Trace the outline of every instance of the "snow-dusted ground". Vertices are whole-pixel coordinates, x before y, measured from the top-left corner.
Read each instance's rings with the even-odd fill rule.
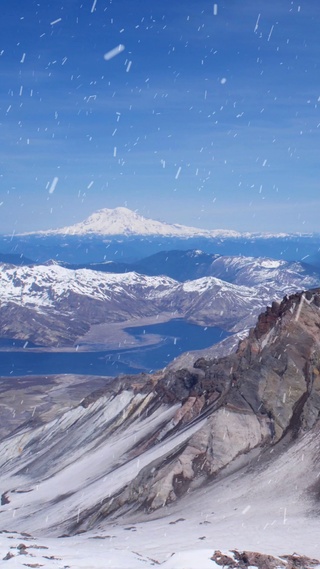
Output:
[[[78,538],[55,540],[30,541],[15,534],[0,536],[0,560],[10,551],[14,556],[8,562],[8,567],[15,569],[22,569],[27,566],[64,569],[68,567],[74,569],[130,569],[151,568],[159,565],[158,561],[147,555],[142,555],[137,552],[129,551],[124,544],[123,548],[119,549],[112,546],[109,540]],[[180,552],[175,553],[160,565],[167,569],[214,569],[220,566],[211,560],[214,549],[204,549]],[[27,554],[21,553],[18,548],[21,543],[27,546]]]
[[[262,495],[265,487],[261,487],[261,497],[253,496],[247,487],[247,502],[245,496],[237,497],[237,491],[243,490],[243,483],[239,479],[234,489],[228,483],[218,491],[220,502],[213,500],[218,497],[209,492],[196,504],[186,500],[185,507],[174,509],[168,516],[148,522],[133,524],[106,524],[104,530],[99,533],[78,536],[69,538],[52,538],[42,537],[31,539],[15,534],[0,534],[0,560],[10,551],[16,556],[8,561],[8,567],[23,569],[27,563],[46,567],[96,569],[109,567],[113,569],[129,569],[150,568],[159,564],[167,569],[213,569],[219,566],[210,559],[215,550],[243,549],[276,555],[294,553],[305,554],[320,559],[320,546],[319,539],[320,525],[319,520],[306,517],[291,497],[278,495],[269,502],[270,495]],[[31,557],[20,554],[17,548],[21,543],[25,544]],[[49,548],[38,550],[39,546]]]
[[[178,502],[148,515],[135,512],[124,519],[102,520],[91,531],[72,537],[50,537],[52,533],[45,521],[47,516],[64,519],[66,515],[66,504],[62,501],[52,507],[52,497],[73,487],[75,493],[72,499],[76,508],[76,502],[82,499],[84,508],[95,502],[99,492],[103,495],[101,472],[104,458],[94,451],[81,459],[76,469],[66,466],[42,484],[36,492],[10,495],[12,502],[0,508],[0,530],[29,531],[36,539],[14,534],[0,533],[0,560],[10,551],[16,556],[8,560],[8,567],[21,568],[27,566],[60,567],[98,569],[108,567],[115,569],[135,569],[152,567],[160,563],[167,569],[204,569],[217,566],[210,558],[215,550],[243,549],[276,555],[297,553],[320,559],[320,527],[319,508],[309,487],[317,483],[319,475],[319,430],[307,434],[282,454],[281,448],[270,448],[259,461],[253,452],[247,465],[240,459],[214,482],[188,494]],[[116,446],[129,447],[130,441],[146,435],[152,425],[145,420],[138,434],[135,428],[116,440]],[[132,478],[136,475],[137,460],[130,460],[125,466],[125,477]],[[9,478],[2,476],[1,493],[8,488]],[[21,543],[26,544],[28,555],[24,555],[17,547]],[[42,505],[36,503],[36,494]],[[36,549],[39,545],[49,549]],[[18,475],[17,484],[22,481]]]

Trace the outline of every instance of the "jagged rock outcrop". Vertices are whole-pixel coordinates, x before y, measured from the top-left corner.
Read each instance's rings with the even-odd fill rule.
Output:
[[[160,428],[143,446],[144,453],[162,440],[171,440],[192,426],[194,431],[180,442],[173,444],[171,449],[148,463],[128,485],[110,499],[104,500],[99,510],[86,517],[85,526],[111,514],[117,514],[130,507],[152,510],[176,500],[187,491],[212,478],[237,457],[255,448],[263,448],[285,439],[288,445],[291,440],[314,426],[319,417],[320,409],[320,289],[293,295],[279,303],[274,303],[259,317],[257,325],[240,344],[236,353],[218,360],[208,361],[203,359],[196,362],[193,371],[183,370],[163,374],[151,385],[144,386],[143,390],[149,391],[150,400],[143,413],[149,413],[160,403],[180,405],[170,422]],[[143,450],[139,447],[129,455],[136,456]]]

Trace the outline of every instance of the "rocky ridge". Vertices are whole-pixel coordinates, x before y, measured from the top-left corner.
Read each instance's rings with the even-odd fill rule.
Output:
[[[119,378],[110,385],[84,398],[81,404],[54,420],[35,427],[24,425],[0,444],[0,462],[5,499],[0,510],[0,520],[6,520],[12,509],[16,509],[19,528],[40,530],[43,516],[47,515],[51,532],[72,534],[102,527],[106,520],[147,516],[198,492],[212,482],[223,480],[225,470],[242,458],[245,462],[254,454],[254,461],[271,461],[270,448],[284,469],[304,450],[304,462],[295,463],[295,482],[302,492],[316,497],[318,491],[317,468],[310,466],[316,458],[319,434],[320,392],[320,288],[287,297],[280,303],[274,303],[259,318],[256,326],[240,344],[236,353],[220,359],[199,359],[191,369],[167,370],[154,374]],[[309,468],[307,486],[303,472]]]
[[[117,273],[132,272],[152,276],[165,275],[180,282],[188,280],[193,280],[211,276],[236,285],[252,286],[276,282],[285,286],[297,279],[305,281],[305,288],[308,288],[308,281],[319,279],[319,271],[315,268],[302,262],[291,262],[263,256],[256,257],[239,255],[235,256],[204,253],[200,250],[173,250],[169,251],[161,251],[155,254],[135,262],[129,263],[110,261],[71,266],[72,269],[86,268],[103,272]]]
[[[235,354],[215,361],[198,360],[191,371],[181,370],[150,379],[146,385],[136,384],[135,389],[147,393],[137,408],[129,413],[150,414],[159,404],[180,405],[171,421],[161,427],[150,439],[133,450],[131,457],[145,452],[157,443],[172,438],[192,425],[194,429],[190,436],[175,444],[171,450],[143,468],[132,482],[111,499],[106,499],[99,512],[93,512],[91,521],[132,507],[153,510],[178,499],[182,494],[212,478],[241,454],[245,454],[254,448],[264,448],[285,439],[287,443],[316,426],[320,411],[320,290],[293,295],[279,304],[275,303],[260,316],[257,325],[240,344]],[[91,517],[86,515],[86,527]]]

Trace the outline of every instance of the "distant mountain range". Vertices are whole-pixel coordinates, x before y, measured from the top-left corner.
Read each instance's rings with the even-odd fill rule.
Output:
[[[280,281],[284,285],[291,285],[296,282],[298,288],[307,287],[320,282],[320,269],[305,262],[290,262],[283,259],[273,259],[262,256],[258,257],[211,254],[198,250],[172,250],[159,252],[141,259],[135,262],[125,262],[107,261],[96,263],[71,263],[59,262],[55,263],[51,260],[46,263],[37,262],[22,255],[12,254],[0,254],[0,263],[18,266],[49,265],[56,264],[71,270],[87,269],[101,272],[118,274],[132,272],[150,276],[159,276],[164,275],[180,282],[207,277],[214,277],[233,284],[248,286],[266,283],[276,282],[276,288],[280,287]]]
[[[33,234],[49,236],[58,235],[75,235],[82,236],[89,235],[112,236],[158,236],[167,237],[190,238],[200,237],[205,238],[233,238],[248,237],[253,234],[221,229],[208,230],[185,226],[178,224],[170,224],[146,218],[127,208],[123,207],[118,207],[114,209],[104,208],[94,213],[82,222],[66,227],[44,231],[33,232]],[[266,234],[254,234],[256,237],[261,236],[266,238],[275,237],[284,238],[287,234],[284,233],[278,234],[264,233]]]
[[[156,276],[165,275],[181,282],[212,276],[237,285],[252,286],[257,284],[270,283],[275,280],[278,287],[281,283],[291,285],[295,281],[301,285],[301,279],[310,277],[319,283],[320,271],[306,263],[272,259],[264,257],[236,256],[224,256],[216,254],[209,254],[199,250],[172,250],[170,251],[162,251],[133,263],[116,262],[112,261],[97,263],[86,263],[74,265],[65,264],[67,268],[78,269],[86,268],[97,271],[115,273],[123,273],[133,271],[143,275]],[[309,280],[304,284],[309,287]]]
[[[142,268],[149,269],[150,276],[132,271],[117,274],[89,268],[67,268],[53,262],[44,265],[16,266],[5,264],[0,265],[0,313],[2,338],[13,338],[27,341],[44,346],[72,346],[95,325],[148,318],[166,314],[168,318],[180,318],[204,326],[217,326],[231,333],[239,332],[252,325],[259,312],[273,299],[278,299],[297,290],[301,290],[319,285],[319,273],[306,269],[301,263],[291,263],[264,258],[224,257],[206,255],[198,251],[172,252],[156,255],[141,262]],[[180,282],[169,275],[180,272]],[[102,264],[94,268],[108,268],[111,264]]]
[[[117,263],[132,263],[156,253],[174,250],[200,250],[210,255],[266,257],[291,261],[306,261],[316,267],[320,267],[319,249],[320,243],[320,234],[253,233],[232,231],[220,229],[202,229],[176,224],[170,224],[146,218],[126,208],[120,207],[113,209],[103,209],[91,215],[84,221],[71,226],[48,230],[21,234],[0,235],[0,254],[13,255],[13,263],[22,265],[29,264],[29,258],[44,263],[51,259],[70,264],[86,266],[90,263],[100,263],[104,261],[113,261]],[[14,260],[14,256],[19,256],[19,260]],[[137,270],[133,266],[129,270]],[[111,270],[116,271],[115,265]]]

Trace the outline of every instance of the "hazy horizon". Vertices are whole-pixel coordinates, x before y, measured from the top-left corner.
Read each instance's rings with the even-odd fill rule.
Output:
[[[15,230],[9,234],[5,232],[0,232],[0,236],[13,236],[39,234],[45,233],[52,230],[54,231],[62,229],[70,228],[77,225],[81,225],[82,222],[86,222],[90,217],[106,209],[110,211],[121,208],[130,209],[124,206],[118,206],[110,210],[109,208],[102,208],[94,212],[85,218],[81,218],[67,226],[58,225],[58,226],[45,229],[30,229],[30,231],[20,232]],[[245,235],[249,234],[254,235],[272,235],[277,236],[286,235],[294,235],[301,236],[305,235],[316,236],[320,235],[320,231],[302,232],[297,231],[285,232],[281,231],[277,232],[263,231],[239,231],[239,233]],[[198,226],[186,225],[177,221],[169,222],[165,219],[160,217],[154,218],[150,218],[147,216],[142,216],[145,220],[153,222],[155,221],[171,226],[180,225],[187,228],[203,230],[205,228]],[[204,230],[215,230],[230,231],[230,236],[231,238],[233,229],[228,229],[221,227],[208,227]],[[138,210],[129,210],[140,215],[141,215]],[[100,230],[98,228],[97,234],[98,236]]]

